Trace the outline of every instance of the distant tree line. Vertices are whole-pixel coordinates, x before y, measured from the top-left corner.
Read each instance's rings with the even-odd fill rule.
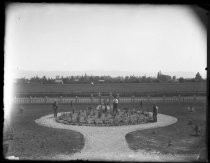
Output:
[[[123,76],[114,77],[108,76],[91,76],[84,74],[86,75],[69,76],[65,77],[61,76],[57,76],[54,78],[47,78],[46,76],[40,77],[36,76],[29,79],[25,78],[18,78],[16,81],[16,83],[31,83],[48,84],[52,84],[61,83],[58,81],[62,81],[63,84],[82,83],[96,84],[99,83],[150,83],[169,82],[167,83],[174,82],[181,82],[179,83],[186,82],[197,82],[204,81],[206,80],[202,78],[199,72],[197,73],[196,74],[194,78],[185,78],[181,77],[177,79],[176,78],[175,76],[172,77],[168,75],[164,75],[160,73],[159,71],[157,77],[146,77],[146,75],[144,76],[136,76],[132,75],[123,77]]]

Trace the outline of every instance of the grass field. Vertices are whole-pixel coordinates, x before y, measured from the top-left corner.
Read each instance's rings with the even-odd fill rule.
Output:
[[[91,92],[97,95],[99,91],[103,93],[108,95],[110,91],[111,92],[114,93],[118,93],[122,96],[127,96],[138,95],[142,96],[151,95],[160,95],[162,96],[163,94],[167,95],[188,94],[201,93],[205,93],[206,91],[206,82],[190,82],[188,83],[118,83],[96,84],[93,85],[89,84],[67,84],[61,85],[57,84],[29,84],[17,85],[15,86],[15,90],[16,94],[28,95],[35,96],[46,96],[44,95],[51,96],[55,95],[58,96],[62,95],[65,96],[76,96],[74,95],[83,96],[90,96]]]
[[[206,141],[205,142],[206,130],[206,108],[205,104],[199,103],[194,104],[195,111],[191,113],[186,109],[187,105],[179,104],[165,104],[159,105],[159,113],[170,115],[178,118],[178,122],[172,125],[166,127],[154,129],[150,129],[141,131],[137,131],[130,133],[126,135],[126,139],[128,143],[130,148],[134,150],[143,149],[150,151],[154,150],[160,152],[164,154],[168,153],[173,154],[195,154],[200,152],[198,151],[205,147]],[[194,125],[199,125],[201,128],[201,136],[197,137],[192,135],[194,135],[193,129]],[[189,125],[189,120],[192,120],[192,125]],[[171,142],[171,146],[168,146],[169,142],[169,137]]]
[[[75,152],[79,151],[83,148],[84,144],[84,140],[83,135],[77,132],[73,131],[58,129],[49,128],[37,125],[34,121],[44,115],[52,113],[52,109],[50,105],[25,105],[24,108],[25,108],[22,114],[17,111],[17,106],[14,106],[13,110],[12,121],[12,128],[13,126],[15,136],[13,141],[11,141],[11,146],[8,155],[12,155],[20,157],[20,159],[41,159],[45,158],[48,159],[55,154],[60,153],[67,154],[71,154]],[[64,107],[60,107],[60,111],[67,111],[69,107],[65,106]]]
[[[134,150],[143,149],[150,151],[155,150],[164,153],[179,154],[177,153],[186,154],[191,154],[198,153],[200,148],[205,147],[206,107],[204,103],[194,103],[195,111],[191,113],[188,112],[186,108],[187,104],[159,104],[159,113],[170,115],[178,118],[178,122],[173,125],[161,128],[144,130],[145,131],[137,131],[127,134],[126,137],[127,142],[130,148]],[[20,157],[20,159],[50,159],[50,157],[56,154],[71,154],[80,151],[84,145],[84,136],[77,132],[50,128],[37,125],[34,121],[42,116],[52,113],[51,105],[25,105],[23,114],[17,111],[17,106],[14,106],[13,111],[12,122],[15,134],[14,139],[11,143],[11,147],[9,151],[8,155],[14,155]],[[201,136],[198,137],[192,136],[192,125],[188,125],[188,120],[192,118],[193,124],[198,124],[201,128]],[[59,105],[59,112],[64,112],[73,109],[68,105]],[[78,109],[85,109],[88,105],[72,106]],[[152,105],[144,105],[147,111],[152,111]],[[124,107],[131,108],[131,105],[127,104],[119,104],[120,108]],[[169,148],[167,145],[169,136],[172,144]]]

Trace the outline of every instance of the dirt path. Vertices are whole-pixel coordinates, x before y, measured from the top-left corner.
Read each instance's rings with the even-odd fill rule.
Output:
[[[40,125],[55,128],[59,128],[73,130],[77,131],[83,134],[85,139],[85,145],[81,152],[70,155],[72,156],[66,155],[57,155],[52,157],[52,159],[71,160],[81,159],[84,160],[107,160],[114,161],[112,160],[121,161],[154,161],[152,160],[161,161],[169,161],[173,160],[179,161],[196,159],[191,156],[175,156],[165,155],[154,153],[149,153],[143,150],[136,152],[130,150],[126,141],[125,136],[127,133],[138,130],[168,126],[177,122],[176,118],[167,115],[159,114],[158,117],[158,121],[155,123],[151,123],[136,125],[125,126],[105,127],[82,126],[70,125],[65,124],[57,123],[52,114],[40,118],[34,121]]]

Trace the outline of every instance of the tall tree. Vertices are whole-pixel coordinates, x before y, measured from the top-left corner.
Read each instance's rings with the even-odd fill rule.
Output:
[[[202,79],[202,78],[199,72],[198,71],[195,77],[196,82],[197,81],[201,81]]]

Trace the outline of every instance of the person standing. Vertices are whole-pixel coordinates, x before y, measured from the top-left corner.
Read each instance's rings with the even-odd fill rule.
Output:
[[[113,101],[113,111],[115,115],[117,112],[118,99],[116,97]]]
[[[142,99],[140,102],[140,111],[144,110],[142,108],[143,104],[142,103]]]
[[[105,108],[104,109],[104,113],[107,113],[107,101],[105,101],[104,104]]]
[[[154,105],[153,108],[153,118],[154,122],[157,122],[157,118],[158,110],[158,106]]]
[[[54,114],[54,118],[57,118],[57,112],[58,106],[56,101],[54,101],[53,106]]]

